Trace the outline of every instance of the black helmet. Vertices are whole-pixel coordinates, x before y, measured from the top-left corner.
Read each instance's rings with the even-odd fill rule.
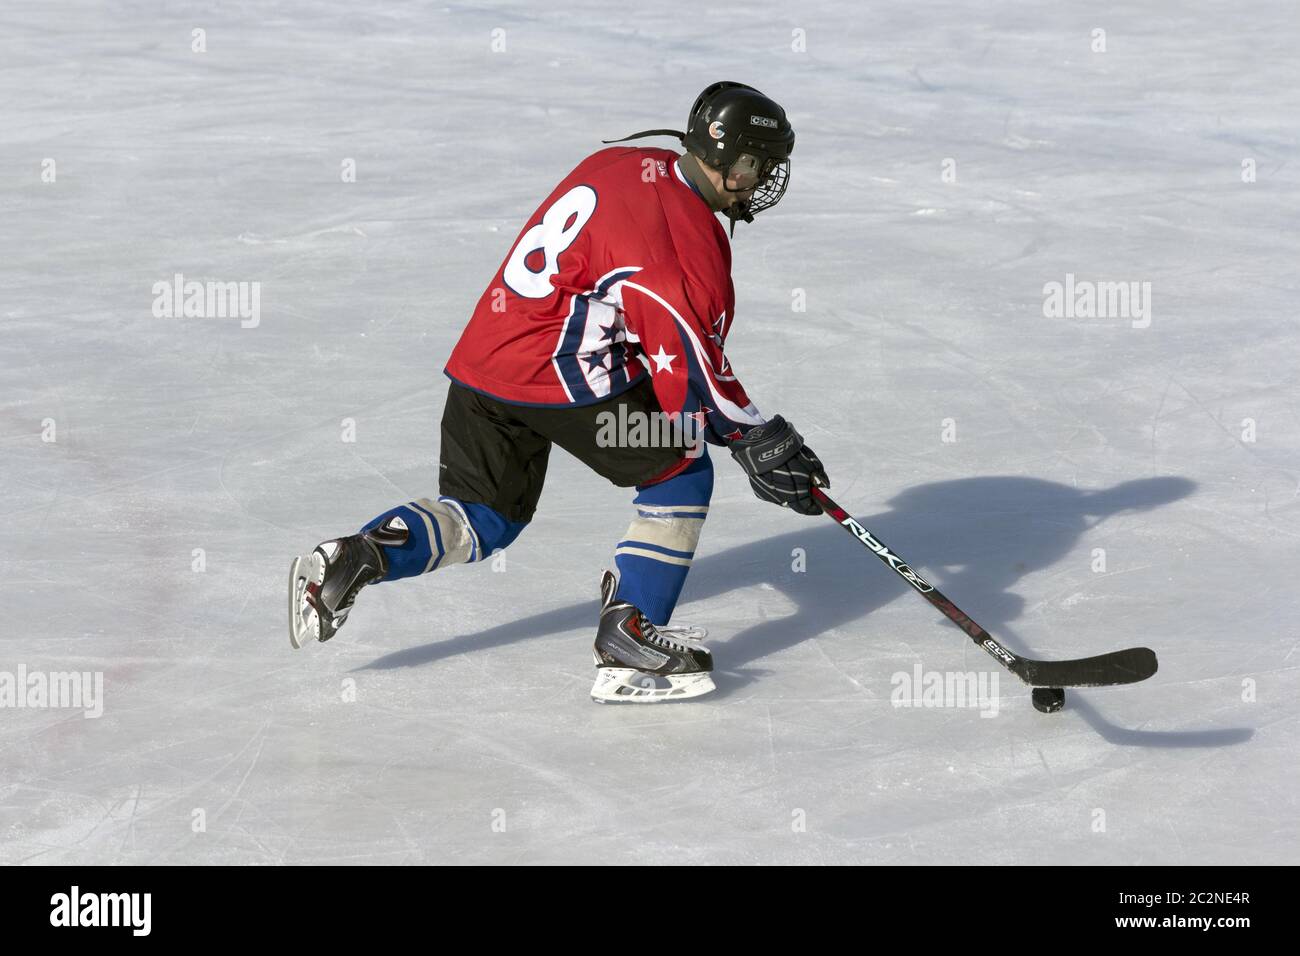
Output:
[[[692,108],[683,145],[703,163],[725,174],[728,189],[742,191],[753,186],[755,191],[750,200],[736,208],[735,218],[752,221],[753,214],[775,205],[783,195],[789,179],[789,156],[793,149],[795,134],[782,108],[755,88],[731,81],[721,81],[711,85],[700,94]]]
[[[793,149],[795,135],[782,107],[750,85],[729,81],[721,81],[710,85],[697,98],[690,112],[686,133],[665,129],[648,130],[605,143],[621,142],[650,135],[669,135],[677,137],[688,151],[706,165],[723,173],[728,190],[740,192],[753,187],[751,199],[733,205],[725,211],[734,226],[737,219],[752,223],[754,214],[773,206],[782,198],[789,181],[789,156]]]

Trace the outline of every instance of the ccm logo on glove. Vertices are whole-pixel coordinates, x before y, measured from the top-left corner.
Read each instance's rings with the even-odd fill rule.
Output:
[[[730,449],[733,457],[747,473],[752,489],[757,497],[806,514],[821,514],[822,509],[811,495],[814,485],[830,486],[820,459],[804,443],[798,432],[778,414],[767,423],[754,428],[731,444]]]
[[[792,447],[802,442],[796,432],[794,435],[775,447],[761,452],[757,457],[757,461],[765,463],[783,455],[789,457],[788,453],[796,449]]]

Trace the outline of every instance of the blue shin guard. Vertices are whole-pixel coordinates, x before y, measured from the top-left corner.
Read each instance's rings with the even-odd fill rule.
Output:
[[[713,468],[706,449],[701,448],[702,455],[683,471],[663,482],[639,487],[634,502],[637,514],[617,547],[615,559],[619,572],[618,599],[635,605],[656,625],[665,625],[670,620],[690,568],[708,508],[713,486]]]

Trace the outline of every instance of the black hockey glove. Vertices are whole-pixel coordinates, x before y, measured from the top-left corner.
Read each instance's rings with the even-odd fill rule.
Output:
[[[809,515],[822,514],[822,509],[811,496],[813,482],[829,488],[829,480],[819,459],[804,443],[797,431],[778,414],[764,424],[750,429],[744,436],[730,443],[731,454],[746,472],[757,497]]]

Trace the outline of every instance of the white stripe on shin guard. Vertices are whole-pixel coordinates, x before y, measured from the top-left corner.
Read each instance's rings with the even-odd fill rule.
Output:
[[[645,506],[638,506],[638,517],[633,519],[623,540],[616,549],[616,555],[634,555],[670,564],[689,567],[699,540],[708,506],[685,506],[662,509],[667,514],[649,515]],[[669,516],[674,512],[681,513],[690,510],[692,517]]]
[[[473,562],[483,558],[481,543],[475,530],[463,506],[456,499],[440,496],[438,501],[454,509],[460,517],[470,537],[470,553],[469,562]]]
[[[411,506],[424,520],[429,536],[430,545],[435,547],[441,542],[442,555],[433,554],[426,572],[444,564],[468,563],[477,554],[476,537],[463,510],[443,501],[432,501],[426,498],[413,501]]]

